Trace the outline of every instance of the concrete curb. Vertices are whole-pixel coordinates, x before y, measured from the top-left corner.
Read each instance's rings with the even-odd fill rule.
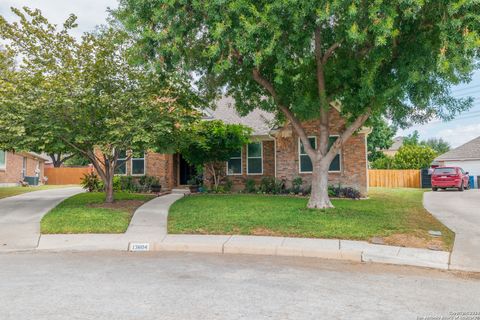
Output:
[[[143,242],[149,244],[149,251],[206,253],[229,254],[241,254],[302,257],[343,260],[358,262],[369,262],[424,267],[448,270],[450,253],[442,251],[433,251],[425,249],[399,247],[380,245],[376,245],[361,241],[341,240],[258,236],[224,235],[189,235],[172,234]],[[107,250],[128,251],[131,243],[140,243],[135,238],[129,237],[125,234],[116,235],[100,234],[83,234],[79,235],[42,235],[37,251],[98,251]]]
[[[141,244],[142,249],[148,247],[148,251],[209,253],[226,254],[243,254],[300,257],[344,260],[359,262],[371,262],[434,268],[445,270],[449,270],[450,252],[445,252],[422,249],[370,244],[364,241],[280,237],[229,235],[194,235],[166,234],[168,210],[171,204],[184,195],[180,193],[173,193],[148,202],[137,210],[128,229],[125,234],[81,234],[59,235],[41,235],[37,250],[58,251],[73,251],[114,250],[129,251],[133,244]]]

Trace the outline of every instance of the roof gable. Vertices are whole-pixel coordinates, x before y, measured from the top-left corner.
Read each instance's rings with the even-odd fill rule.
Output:
[[[435,159],[436,161],[453,160],[469,160],[480,159],[480,136],[460,146],[445,153],[441,155]]]

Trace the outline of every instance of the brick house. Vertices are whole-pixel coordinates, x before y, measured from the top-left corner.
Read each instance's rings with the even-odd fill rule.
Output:
[[[33,152],[9,152],[0,150],[0,186],[12,186],[19,185],[19,181],[24,181],[25,177],[38,177],[41,179],[44,175],[44,164],[49,159]]]
[[[289,123],[277,129],[273,114],[260,110],[255,110],[243,117],[239,116],[233,106],[233,100],[229,98],[219,99],[216,110],[204,110],[205,120],[218,119],[228,123],[240,123],[253,128],[252,143],[244,147],[220,168],[232,183],[235,190],[243,189],[246,179],[253,179],[258,183],[264,177],[274,177],[285,180],[287,186],[291,186],[292,180],[298,176],[302,177],[305,185],[311,184],[312,163],[304,151],[298,136]],[[124,162],[117,170],[117,174],[138,176],[145,175],[155,176],[159,179],[164,189],[170,189],[186,185],[191,176],[195,174],[195,169],[186,162],[180,154],[162,154],[150,152],[141,155],[137,155],[125,162],[126,154],[119,158]],[[370,128],[364,128],[347,141],[331,164],[329,178],[330,184],[354,187],[364,195],[367,195],[368,183],[367,160],[367,136],[370,132]],[[343,130],[345,121],[337,110],[332,108],[330,116],[331,122],[330,131],[332,142]],[[304,124],[312,145],[316,144],[319,136],[318,121],[309,121]],[[208,183],[210,177],[206,176],[204,180]]]

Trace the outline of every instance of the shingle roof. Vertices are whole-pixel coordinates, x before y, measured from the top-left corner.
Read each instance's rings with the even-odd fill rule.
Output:
[[[435,159],[436,161],[453,160],[466,160],[468,159],[472,160],[476,159],[480,159],[480,136],[460,146],[441,155]]]
[[[403,144],[403,137],[399,136],[400,137],[396,137],[393,139],[393,143],[392,146],[387,150],[392,151],[398,151]]]
[[[235,100],[230,97],[223,97],[217,101],[215,109],[207,109],[204,113],[206,119],[218,119],[230,124],[242,124],[253,129],[253,136],[259,136],[268,135],[273,127],[275,118],[273,114],[259,109],[255,109],[245,116],[240,116],[234,106]]]

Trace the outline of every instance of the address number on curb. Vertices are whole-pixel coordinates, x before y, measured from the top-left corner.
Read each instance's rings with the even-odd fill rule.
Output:
[[[129,246],[129,251],[136,252],[149,251],[150,245],[149,243],[130,243]]]

